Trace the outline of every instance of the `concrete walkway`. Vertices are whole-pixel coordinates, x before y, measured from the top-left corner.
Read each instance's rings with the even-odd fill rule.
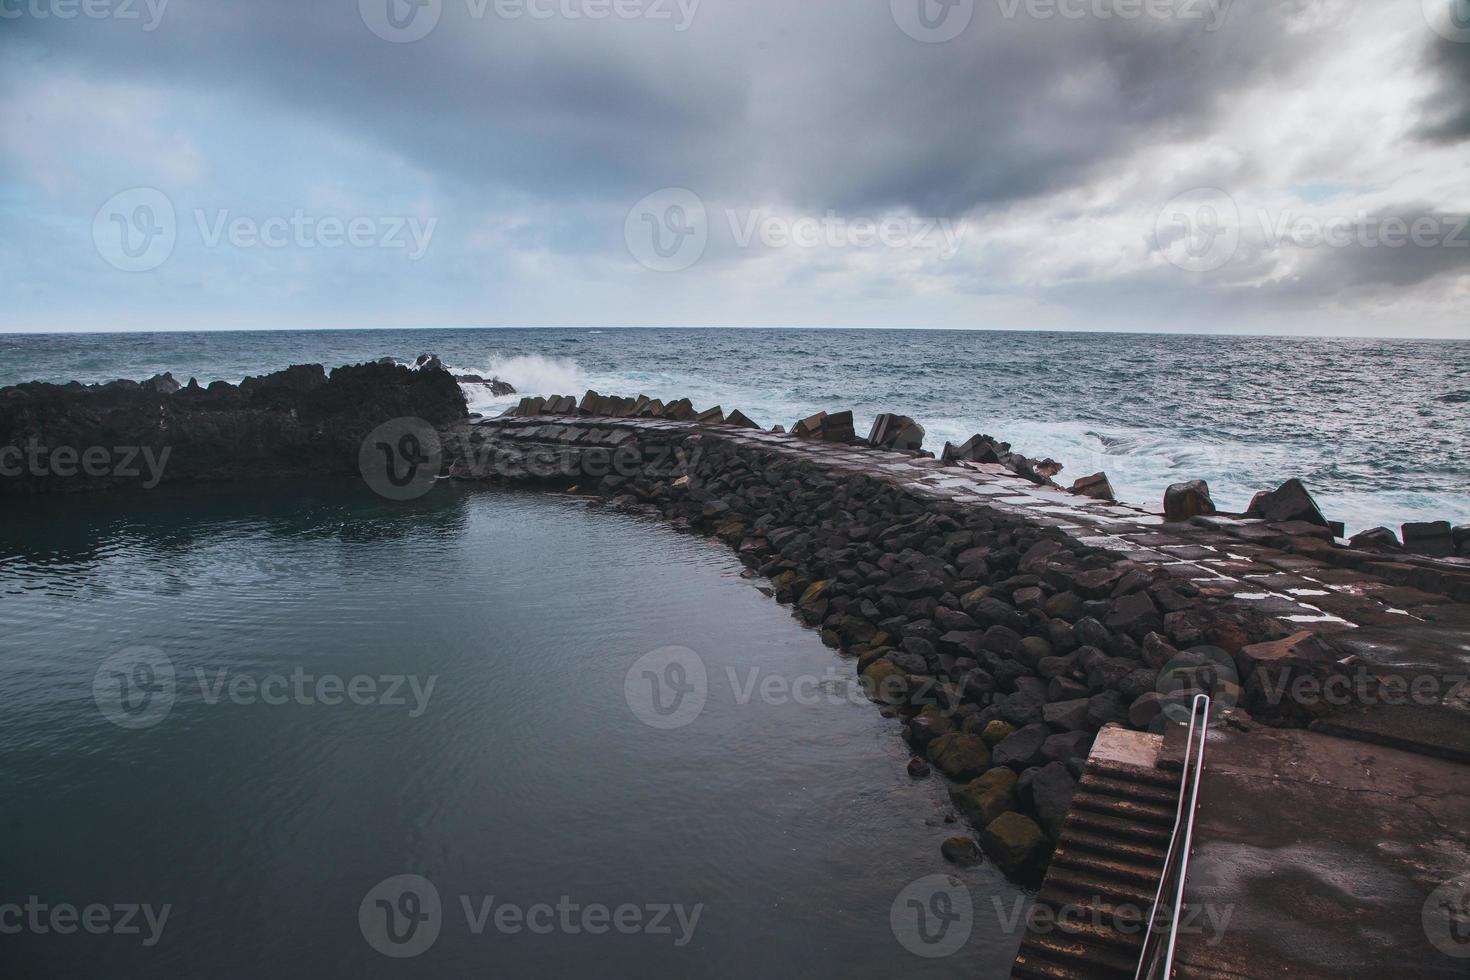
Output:
[[[1190,913],[1185,920],[1201,927],[1181,933],[1175,975],[1190,978],[1287,977],[1301,978],[1470,977],[1470,958],[1454,958],[1434,942],[1470,956],[1470,916],[1460,919],[1461,945],[1451,937],[1454,924],[1436,900],[1448,894],[1462,917],[1470,892],[1452,883],[1470,873],[1470,767],[1406,752],[1308,732],[1260,729],[1241,733],[1223,725],[1210,738],[1185,899]]]

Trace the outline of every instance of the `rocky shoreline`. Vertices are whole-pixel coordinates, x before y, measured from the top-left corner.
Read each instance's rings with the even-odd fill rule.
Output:
[[[360,443],[379,423],[410,415],[437,426],[464,419],[468,411],[462,390],[449,372],[378,363],[337,368],[329,373],[320,365],[300,365],[233,385],[219,380],[205,387],[192,380],[182,386],[168,373],[140,382],[121,380],[98,385],[27,383],[0,389],[0,469],[0,496],[64,493],[175,483],[246,481],[258,479],[355,476]],[[152,460],[152,469],[138,464]]]
[[[1258,496],[1245,515],[1220,515],[1202,482],[1172,486],[1156,512],[1116,504],[1104,473],[1060,487],[1056,461],[1030,459],[985,434],[935,455],[923,450],[924,427],[904,416],[882,415],[861,439],[850,412],[822,413],[767,432],[739,411],[699,410],[689,401],[599,395],[527,398],[496,420],[468,415],[459,380],[435,363],[295,368],[242,383],[180,386],[170,377],[90,386],[30,384],[0,390],[0,446],[142,446],[173,451],[167,482],[310,476],[360,479],[359,452],[368,433],[387,421],[418,420],[439,435],[442,477],[544,487],[593,496],[616,508],[649,513],[728,545],[766,591],[850,661],[871,699],[903,726],[912,778],[945,778],[954,810],[975,832],[945,841],[942,853],[963,864],[985,857],[1018,881],[1039,881],[1057,841],[1094,737],[1107,724],[1159,733],[1198,690],[1222,700],[1224,724],[1301,726],[1313,721],[1312,709],[1268,696],[1275,682],[1337,676],[1350,661],[1320,637],[1284,622],[1287,611],[1242,601],[1187,571],[1189,544],[1088,538],[1060,516],[1072,506],[1142,532],[1172,528],[1227,530],[1241,541],[1216,557],[1242,562],[1266,543],[1295,555],[1285,566],[1372,564],[1404,578],[1397,595],[1441,602],[1421,587],[1470,603],[1470,567],[1409,557],[1393,532],[1359,535],[1348,548],[1297,480]],[[938,495],[887,470],[912,466],[989,481],[983,488],[1035,507],[1026,512]],[[51,471],[0,479],[0,495],[137,485],[116,473],[67,479]],[[1405,529],[1405,542],[1464,552],[1466,528]],[[1312,623],[1320,633],[1348,625],[1329,609]],[[1144,542],[1174,549],[1170,562],[1153,560]]]

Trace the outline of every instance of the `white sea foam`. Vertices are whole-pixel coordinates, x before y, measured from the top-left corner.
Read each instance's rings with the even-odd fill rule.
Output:
[[[1096,421],[1028,418],[959,413],[944,416],[880,399],[886,396],[856,389],[838,404],[800,387],[748,385],[680,371],[641,369],[604,372],[589,370],[575,360],[532,354],[490,357],[480,367],[450,368],[455,372],[499,377],[517,387],[518,395],[493,399],[482,386],[465,386],[472,411],[497,415],[523,395],[579,395],[590,387],[605,394],[670,399],[688,397],[701,409],[717,405],[740,410],[765,427],[791,424],[817,411],[852,409],[857,433],[864,436],[878,412],[895,411],[913,415],[926,429],[925,448],[938,453],[947,441],[959,443],[980,432],[1011,443],[1015,451],[1035,458],[1052,457],[1066,467],[1056,480],[1064,486],[1093,473],[1105,471],[1120,499],[1135,503],[1159,503],[1170,484],[1197,479],[1208,480],[1217,505],[1226,510],[1242,511],[1256,492],[1270,488],[1301,468],[1297,452],[1290,447],[1217,437],[1192,440],[1171,429],[1097,425]],[[1429,493],[1344,492],[1319,492],[1319,502],[1331,517],[1345,521],[1350,533],[1388,521],[1470,517],[1465,498]]]
[[[580,366],[573,360],[548,357],[536,354],[507,356],[491,356],[484,365],[466,367],[445,365],[456,375],[472,374],[504,381],[516,388],[516,396],[493,397],[486,387],[474,384],[462,385],[471,411],[492,414],[526,396],[578,395],[588,387],[588,378]]]

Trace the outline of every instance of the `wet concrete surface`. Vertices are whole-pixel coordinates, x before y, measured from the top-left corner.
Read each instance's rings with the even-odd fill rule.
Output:
[[[1449,955],[1440,946],[1470,954],[1470,921],[1463,922],[1465,947],[1455,945],[1453,925],[1436,903],[1470,868],[1470,767],[1413,753],[1310,732],[1258,728],[1247,733],[1217,727],[1209,740],[1186,897],[1186,919],[1197,928],[1181,930],[1176,976],[1205,978],[1244,977],[1354,978],[1470,976],[1470,959]]]

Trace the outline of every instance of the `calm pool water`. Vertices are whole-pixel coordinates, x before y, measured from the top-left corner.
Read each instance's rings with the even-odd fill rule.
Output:
[[[0,535],[0,929],[0,971],[7,977],[1004,976],[1020,937],[1005,917],[1023,897],[988,866],[957,873],[940,859],[945,799],[939,782],[909,782],[897,724],[846,690],[852,669],[756,590],[724,547],[569,499],[441,488],[413,505],[297,488],[289,491],[159,493],[7,503]],[[908,900],[920,894],[931,935],[957,907],[908,884],[949,872],[974,908],[968,941],[948,957],[915,955]]]

